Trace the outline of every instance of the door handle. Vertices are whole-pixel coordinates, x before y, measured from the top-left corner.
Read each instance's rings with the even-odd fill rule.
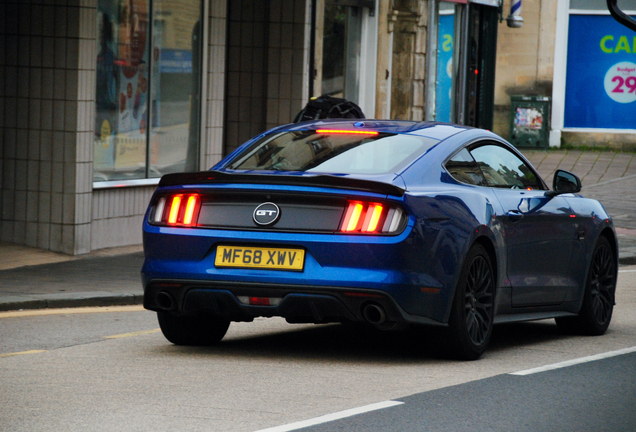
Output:
[[[507,215],[511,221],[515,222],[523,218],[523,213],[517,210],[512,210],[508,211]]]

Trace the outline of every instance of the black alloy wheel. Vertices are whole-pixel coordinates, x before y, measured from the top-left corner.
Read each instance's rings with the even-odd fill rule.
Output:
[[[468,360],[478,359],[484,352],[492,334],[493,322],[493,310],[495,286],[495,278],[489,255],[481,245],[474,245],[466,257],[457,288],[449,322],[449,338],[454,355],[459,359]]]
[[[578,317],[556,318],[558,326],[563,332],[596,336],[604,334],[609,326],[611,319],[615,302],[616,274],[616,258],[606,237],[599,237],[589,267],[583,303]]]
[[[186,315],[175,315],[166,311],[159,311],[157,314],[161,330],[167,340],[176,345],[201,346],[207,346],[217,344],[225,335],[231,322],[214,316],[206,315],[198,315],[194,316]]]

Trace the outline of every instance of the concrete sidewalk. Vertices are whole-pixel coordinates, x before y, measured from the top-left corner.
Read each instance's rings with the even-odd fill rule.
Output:
[[[115,248],[105,253],[92,254],[82,257],[69,257],[64,261],[64,254],[51,254],[42,258],[42,251],[34,248],[26,248],[21,246],[19,254],[38,258],[39,264],[0,270],[0,311],[28,309],[59,308],[142,304],[143,294],[140,273],[143,262],[143,254],[141,247],[127,248]],[[10,249],[11,245],[0,245],[0,249]],[[53,262],[43,263],[48,258]]]
[[[140,271],[143,261],[141,246],[136,246],[97,251],[84,256],[74,257],[34,248],[4,243],[0,243],[0,311],[28,309],[141,304],[143,295],[140,277]],[[620,265],[636,265],[636,153],[608,151],[561,150],[552,151],[522,150],[550,187],[554,171],[558,168],[569,170],[578,175],[583,183],[582,195],[601,201],[613,218],[618,236]]]

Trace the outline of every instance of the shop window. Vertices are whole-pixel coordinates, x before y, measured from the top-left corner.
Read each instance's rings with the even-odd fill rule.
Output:
[[[196,170],[198,166],[199,119],[201,15],[202,0],[155,0],[150,5],[150,0],[98,0],[97,23],[98,27],[94,137],[94,181],[98,187],[101,182],[155,178],[171,172]]]

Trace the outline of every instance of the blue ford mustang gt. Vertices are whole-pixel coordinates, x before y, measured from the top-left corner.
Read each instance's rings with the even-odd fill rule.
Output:
[[[207,172],[164,175],[150,203],[143,225],[145,260],[142,272],[145,308],[156,311],[164,336],[175,345],[206,345],[220,342],[232,321],[251,321],[256,317],[280,316],[293,323],[364,322],[385,329],[414,324],[444,327],[445,342],[459,358],[476,359],[485,351],[495,323],[555,318],[558,326],[566,331],[594,335],[604,334],[610,322],[614,304],[618,255],[616,238],[611,218],[599,202],[579,196],[581,181],[568,171],[556,171],[551,191],[523,155],[501,138],[487,131],[448,124],[369,120],[321,120],[278,127],[250,140]]]

